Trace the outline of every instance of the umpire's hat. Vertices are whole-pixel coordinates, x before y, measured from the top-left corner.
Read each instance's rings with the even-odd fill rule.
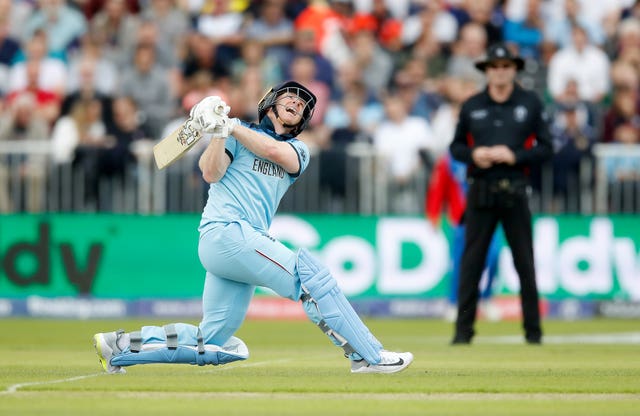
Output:
[[[501,60],[506,60],[515,63],[516,67],[518,71],[524,68],[524,60],[519,57],[514,55],[510,50],[505,43],[497,43],[489,47],[488,51],[484,60],[479,61],[475,63],[475,67],[481,71],[485,71],[487,66],[493,62]]]

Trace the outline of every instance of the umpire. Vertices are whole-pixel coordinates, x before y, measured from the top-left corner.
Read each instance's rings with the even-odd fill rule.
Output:
[[[541,163],[552,155],[552,151],[547,119],[542,103],[535,93],[523,89],[515,80],[518,71],[523,68],[524,62],[521,58],[513,55],[504,43],[490,46],[485,60],[476,63],[476,68],[484,72],[487,80],[486,89],[468,99],[462,106],[450,151],[454,158],[468,164],[467,177],[469,187],[465,219],[467,230],[460,270],[460,284],[458,292],[458,312],[452,344],[470,344],[475,333],[474,328],[478,298],[478,288],[488,248],[495,229],[500,221],[513,255],[514,264],[520,280],[522,309],[526,342],[540,345],[542,336],[538,293],[536,285],[533,252],[531,214],[528,204],[528,172],[530,166]]]

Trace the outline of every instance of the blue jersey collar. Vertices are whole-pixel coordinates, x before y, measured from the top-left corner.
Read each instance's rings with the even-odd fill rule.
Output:
[[[272,137],[277,140],[284,141],[294,138],[295,136],[289,133],[281,135],[277,134],[275,130],[274,126],[272,122],[269,118],[265,116],[258,125],[263,131]]]

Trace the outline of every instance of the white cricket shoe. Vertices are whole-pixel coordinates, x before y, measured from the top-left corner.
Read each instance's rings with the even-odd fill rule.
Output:
[[[111,366],[110,361],[114,354],[121,352],[121,349],[117,346],[118,332],[109,332],[105,333],[96,333],[93,338],[95,348],[101,364],[105,371],[110,374],[117,373],[126,373],[125,369],[119,366]]]
[[[380,352],[381,361],[377,364],[368,364],[365,360],[353,361],[351,363],[351,373],[393,373],[401,371],[408,367],[413,362],[413,354],[409,352],[400,353],[384,350]]]

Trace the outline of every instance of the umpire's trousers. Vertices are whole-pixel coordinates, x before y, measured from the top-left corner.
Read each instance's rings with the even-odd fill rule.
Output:
[[[525,336],[528,342],[539,342],[542,335],[540,322],[539,299],[535,278],[532,233],[532,220],[526,192],[493,192],[490,203],[478,202],[478,195],[477,183],[472,183],[469,192],[468,206],[465,214],[466,228],[465,249],[461,260],[460,283],[458,293],[458,310],[455,339],[462,340],[471,340],[474,334],[474,325],[479,295],[479,285],[488,249],[498,222],[502,224],[505,236],[513,255],[514,265],[519,277],[521,289],[521,301]]]

